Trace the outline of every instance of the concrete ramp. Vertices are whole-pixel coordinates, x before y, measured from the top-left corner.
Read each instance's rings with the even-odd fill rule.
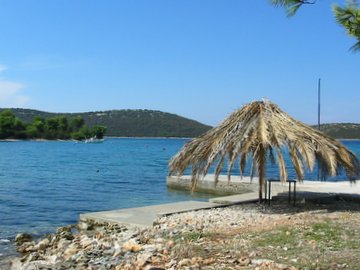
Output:
[[[89,220],[99,222],[105,222],[121,224],[128,226],[144,228],[152,226],[155,219],[159,217],[171,214],[185,212],[189,211],[219,207],[220,205],[216,203],[203,202],[197,201],[185,201],[181,202],[173,203],[134,208],[122,209],[110,211],[96,212],[80,214],[80,220],[85,222]]]

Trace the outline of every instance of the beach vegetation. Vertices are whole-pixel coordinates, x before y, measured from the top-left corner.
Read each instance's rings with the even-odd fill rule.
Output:
[[[208,237],[212,234],[202,232],[194,231],[195,232],[190,232],[182,234],[180,234],[175,237],[174,238],[175,241],[185,242],[192,242],[197,241],[204,237]]]
[[[64,140],[72,139],[79,140],[83,140],[87,138],[94,137],[102,139],[106,131],[106,127],[97,125],[89,128],[81,117],[74,117],[58,116],[47,118],[46,119],[39,116],[35,117],[31,123],[25,123],[17,117],[15,115],[11,110],[4,110],[0,112],[0,139],[42,139],[55,140],[59,139]]]
[[[174,241],[175,245],[173,249],[173,253],[176,258],[187,258],[197,256],[208,256],[207,251],[203,249],[200,245],[197,245],[201,239],[210,239],[214,238],[213,233],[206,233],[199,231],[195,231],[191,232],[188,232],[180,233],[167,240]]]

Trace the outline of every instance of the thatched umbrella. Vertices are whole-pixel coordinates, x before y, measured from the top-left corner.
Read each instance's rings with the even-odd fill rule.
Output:
[[[304,175],[304,166],[311,171],[317,161],[323,176],[329,175],[335,176],[339,169],[344,169],[350,180],[358,176],[360,171],[359,161],[356,156],[338,141],[294,119],[274,104],[268,101],[256,101],[246,105],[232,114],[221,124],[201,136],[190,141],[169,162],[170,174],[181,176],[188,167],[192,167],[192,189],[195,189],[198,179],[205,176],[211,166],[215,163],[215,186],[225,161],[227,160],[228,179],[230,182],[230,172],[235,162],[239,160],[241,176],[243,175],[248,158],[252,156],[251,176],[258,175],[259,179],[259,200],[262,201],[262,188],[265,182],[266,166],[267,160],[278,163],[280,178],[282,182],[288,180],[287,171],[283,155],[284,149],[288,151],[296,172],[298,180],[302,180]]]

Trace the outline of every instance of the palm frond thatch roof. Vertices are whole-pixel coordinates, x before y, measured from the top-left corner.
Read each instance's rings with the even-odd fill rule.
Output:
[[[199,178],[205,176],[211,166],[215,164],[215,184],[226,159],[228,166],[228,177],[230,181],[230,172],[234,164],[238,160],[240,164],[240,171],[243,176],[248,157],[252,155],[251,164],[251,176],[258,174],[261,188],[265,178],[265,163],[269,160],[278,164],[281,181],[286,181],[288,176],[283,155],[283,149],[287,149],[299,180],[303,179],[305,169],[312,170],[316,161],[318,162],[323,175],[336,175],[338,169],[344,169],[350,180],[359,175],[359,161],[356,156],[338,141],[296,120],[283,111],[276,105],[268,101],[255,101],[244,106],[230,115],[224,122],[201,136],[190,141],[169,161],[170,175],[182,175],[189,166],[192,170],[192,184],[194,189]]]

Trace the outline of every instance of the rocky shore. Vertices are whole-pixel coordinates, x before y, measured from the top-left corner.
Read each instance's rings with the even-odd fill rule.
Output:
[[[246,247],[248,239],[242,235],[251,235],[261,230],[275,228],[282,224],[304,224],[317,219],[331,216],[342,215],[344,209],[349,212],[354,206],[356,215],[360,209],[357,204],[341,202],[342,209],[337,202],[335,211],[329,212],[328,208],[318,207],[314,209],[314,204],[309,205],[303,204],[296,207],[292,207],[283,202],[271,207],[255,204],[248,204],[182,213],[160,218],[154,221],[153,227],[141,230],[114,224],[84,223],[59,228],[55,234],[51,234],[39,241],[33,241],[30,235],[24,234],[18,235],[16,239],[17,250],[22,256],[13,260],[7,269],[33,270],[38,269],[103,269],[130,270],[145,269],[149,270],[172,269],[209,269],[298,269],[295,265],[281,263],[268,259],[267,255],[255,250],[250,250]],[[338,265],[334,269],[342,269],[347,267]],[[299,258],[294,257],[289,262],[296,262]],[[286,247],[276,247],[285,250]]]

